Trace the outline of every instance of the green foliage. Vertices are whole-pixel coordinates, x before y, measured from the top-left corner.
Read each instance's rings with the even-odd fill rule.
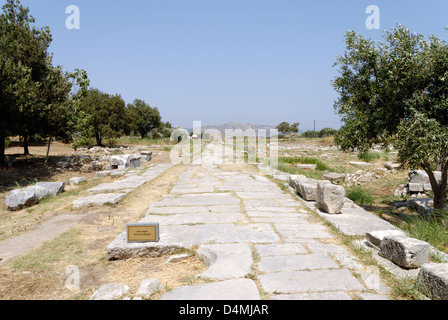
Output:
[[[157,108],[152,108],[142,100],[136,99],[133,103],[128,105],[128,109],[132,120],[132,130],[140,134],[141,138],[144,139],[153,129],[158,128],[162,125],[161,116]]]
[[[381,158],[381,154],[380,153],[368,150],[365,152],[360,156],[363,161],[367,162],[371,162],[375,160],[377,160]]]
[[[288,122],[282,122],[275,128],[280,132],[278,133],[285,134],[298,133],[299,131],[299,123],[294,123],[290,125]]]
[[[129,135],[131,128],[131,122],[130,115],[123,100],[120,95],[112,95],[98,91],[100,90],[90,88],[81,101],[80,107],[84,113],[89,115],[88,121],[85,126],[83,134],[84,138],[94,135],[97,145],[101,147],[103,139],[119,138],[124,135]]]
[[[407,232],[410,236],[427,242],[434,246],[436,248],[442,251],[448,251],[448,216],[446,212],[440,213],[437,217],[433,216],[432,217],[416,216],[409,216],[405,221],[400,224],[400,228]]]
[[[25,154],[27,151],[27,142],[29,137],[37,134],[43,137],[56,137],[66,141],[71,140],[71,132],[75,129],[73,119],[78,115],[75,105],[77,94],[73,94],[74,90],[71,80],[76,73],[71,74],[62,72],[62,67],[53,67],[52,62],[52,56],[48,51],[52,38],[49,27],[37,28],[33,25],[36,21],[29,13],[29,9],[22,6],[18,0],[7,0],[3,8],[3,13],[0,17],[0,98],[0,142],[9,135],[20,135],[24,137]],[[89,82],[84,71],[81,82],[76,82],[82,87]],[[0,162],[4,162],[4,144],[0,143]]]
[[[329,128],[323,128],[322,130],[318,131],[309,130],[303,133],[302,136],[306,138],[320,138],[330,136],[335,136],[338,131],[337,129]]]
[[[357,151],[361,156],[375,144],[382,144],[384,148],[392,142],[398,153],[398,160],[412,168],[422,168],[431,176],[436,165],[441,165],[442,174],[446,177],[448,168],[448,105],[446,97],[448,96],[448,43],[430,35],[427,40],[421,35],[413,33],[401,25],[384,34],[385,42],[375,42],[351,31],[346,34],[347,51],[343,56],[339,56],[335,65],[339,65],[339,75],[332,83],[339,96],[335,104],[335,110],[342,118],[344,124],[335,137],[335,143],[345,151]],[[443,208],[446,201],[446,178],[440,183],[431,183],[434,194],[434,207]]]
[[[349,188],[346,193],[347,198],[348,198],[356,203],[356,204],[361,205],[371,205],[374,203],[375,199],[373,195],[367,190],[363,188],[360,186],[355,186],[350,188]]]

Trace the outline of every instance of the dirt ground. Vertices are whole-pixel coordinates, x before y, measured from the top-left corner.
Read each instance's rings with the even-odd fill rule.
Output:
[[[74,199],[84,196],[87,189],[104,182],[112,181],[111,177],[95,178],[95,172],[81,175],[91,178],[87,184],[76,186],[66,185],[65,192],[48,201],[44,201],[32,207],[13,212],[7,210],[4,201],[7,192],[15,186],[11,181],[24,178],[33,183],[33,179],[51,181],[67,181],[71,177],[80,175],[78,172],[58,170],[54,167],[42,165],[46,146],[31,146],[30,151],[32,156],[18,157],[17,167],[1,169],[1,180],[4,184],[0,194],[0,241],[32,231],[42,222],[64,213],[86,215],[83,219],[73,228],[53,240],[43,243],[37,248],[0,266],[0,300],[55,300],[88,299],[100,285],[112,282],[126,283],[135,293],[142,279],[157,278],[162,282],[166,290],[193,281],[195,275],[205,271],[205,265],[194,255],[187,259],[179,262],[166,264],[167,256],[119,261],[109,261],[105,248],[118,234],[124,231],[127,223],[135,222],[141,219],[152,202],[161,200],[163,194],[169,193],[173,183],[186,168],[185,166],[176,166],[131,193],[119,205],[94,208],[73,209],[71,205]],[[71,266],[75,266],[80,271],[80,291],[70,291],[65,284],[72,271]],[[169,163],[169,152],[161,150],[153,150],[153,160],[149,163]],[[74,150],[62,144],[53,149],[62,156],[70,155]],[[15,154],[24,150],[19,147],[8,148],[7,154]]]

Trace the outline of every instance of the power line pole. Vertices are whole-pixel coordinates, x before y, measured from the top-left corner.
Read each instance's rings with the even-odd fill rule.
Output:
[[[314,120],[314,131],[316,131],[316,120]]]

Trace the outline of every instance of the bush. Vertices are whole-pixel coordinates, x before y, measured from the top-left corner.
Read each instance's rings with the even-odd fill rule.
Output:
[[[356,186],[349,188],[346,193],[347,198],[348,198],[354,202],[359,205],[372,205],[375,199],[373,195],[367,190],[359,186]]]
[[[381,158],[381,154],[377,152],[369,151],[367,151],[361,155],[361,158],[366,162],[370,162],[374,160],[380,159]]]

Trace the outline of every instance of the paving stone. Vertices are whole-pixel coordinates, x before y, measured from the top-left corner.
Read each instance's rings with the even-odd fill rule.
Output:
[[[294,243],[294,244],[289,243],[286,243],[282,244],[270,244],[256,245],[255,248],[258,254],[262,257],[273,256],[286,255],[303,254],[308,253],[306,249],[302,246],[304,245]]]
[[[150,207],[147,212],[146,215],[153,214],[167,214],[165,215],[182,214],[203,213],[207,213],[211,211],[204,206],[198,206],[176,207],[158,207],[150,206]]]
[[[262,258],[259,264],[259,270],[263,272],[294,271],[295,270],[306,270],[323,269],[338,268],[338,266],[328,255],[321,253],[314,253],[312,254],[290,255],[283,256],[267,257],[262,257]]]
[[[160,229],[160,242],[134,243],[127,243],[126,232],[120,234],[108,245],[107,249],[110,259],[126,259],[132,257],[138,257],[147,256],[152,257],[171,252],[178,248],[187,248],[198,244],[221,243],[270,243],[278,241],[279,238],[268,224],[251,224],[247,225],[219,224],[214,225],[194,225],[166,226]]]
[[[222,213],[229,212],[240,212],[241,210],[241,206],[239,205],[216,205],[212,206],[209,206],[207,207],[210,212]]]
[[[96,206],[100,206],[108,204],[116,204],[123,199],[126,195],[126,193],[108,193],[106,194],[97,194],[80,198],[78,199],[73,202],[73,207],[76,209],[86,207]]]
[[[341,253],[348,254],[348,250],[343,247],[338,245],[333,244],[329,244],[317,242],[312,242],[314,243],[309,243],[306,245],[309,250],[314,253]]]
[[[346,235],[364,235],[368,232],[379,230],[392,229],[398,229],[388,222],[369,212],[360,207],[355,208],[342,208],[341,214],[337,215],[330,215],[319,210],[316,211],[319,215],[325,219],[330,222],[342,232]]]
[[[281,294],[269,296],[271,300],[322,300],[326,301],[327,300],[352,300],[350,296],[346,293],[341,291],[333,291],[329,292],[312,292],[308,293],[286,294]]]
[[[271,273],[259,275],[258,278],[263,289],[268,293],[272,293],[276,292],[281,293],[293,293],[315,291],[340,291],[365,290],[364,286],[346,269],[336,269],[332,270],[293,271]]]
[[[290,195],[283,193],[280,191],[276,191],[274,192],[237,192],[237,196],[243,199],[262,199],[271,198],[276,199],[285,198],[290,199],[291,197]]]
[[[200,246],[197,251],[197,256],[209,267],[206,271],[196,276],[219,280],[243,277],[250,273],[253,263],[251,247],[247,244],[227,244],[205,245]]]
[[[165,197],[162,201],[156,202],[151,205],[155,206],[191,206],[212,205],[239,204],[240,200],[231,196],[229,193],[221,194],[211,193],[213,194],[182,195],[175,197]]]
[[[279,207],[279,204],[272,199],[247,199],[243,201],[247,210],[260,210],[260,208],[265,207]]]
[[[233,280],[228,280],[209,283],[196,285],[178,287],[162,295],[161,300],[260,300],[260,296],[256,285],[254,281],[249,279],[231,279]]]
[[[171,193],[174,194],[182,194],[201,193],[205,193],[205,192],[209,193],[214,191],[214,188],[211,186],[205,187],[207,186],[195,187],[188,187],[190,188],[176,186],[172,189]]]
[[[243,223],[248,221],[244,215],[240,213],[182,213],[184,214],[166,215],[157,215],[151,214],[142,219],[141,222],[156,222],[162,225],[171,225],[194,224],[203,224],[226,223],[236,223],[240,222]]]

